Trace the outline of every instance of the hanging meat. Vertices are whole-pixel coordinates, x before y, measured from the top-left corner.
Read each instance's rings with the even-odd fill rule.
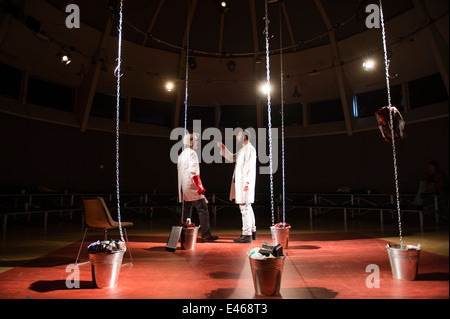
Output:
[[[389,112],[389,108],[392,112],[392,116],[394,135],[394,140],[400,140],[406,138],[405,127],[405,122],[402,116],[396,107],[392,106],[385,106],[380,109],[375,113],[380,131],[384,139],[388,142],[392,142],[392,137],[390,121]]]

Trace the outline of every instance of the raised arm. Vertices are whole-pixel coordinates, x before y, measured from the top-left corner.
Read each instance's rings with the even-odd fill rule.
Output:
[[[220,148],[221,148],[220,154],[229,161],[232,162],[236,162],[236,154],[232,154],[226,147],[223,143],[219,142],[217,142],[217,146]]]

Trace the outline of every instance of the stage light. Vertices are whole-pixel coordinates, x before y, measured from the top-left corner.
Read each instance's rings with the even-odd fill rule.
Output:
[[[216,4],[218,9],[221,13],[223,13],[227,12],[230,6],[230,0],[216,0]]]
[[[168,81],[165,86],[167,91],[170,92],[172,92],[174,88],[174,83],[170,81]]]
[[[374,69],[375,65],[375,63],[373,59],[368,59],[363,62],[363,66],[364,70],[369,71],[373,69]]]
[[[64,48],[62,48],[56,55],[61,62],[67,65],[71,63],[72,62],[72,58],[68,51]]]
[[[266,83],[264,83],[260,85],[260,92],[264,94],[265,95],[269,94],[271,91],[271,87]]]

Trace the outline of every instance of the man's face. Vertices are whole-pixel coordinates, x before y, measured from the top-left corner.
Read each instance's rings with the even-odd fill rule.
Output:
[[[237,136],[236,139],[238,143],[243,143],[244,137],[243,138],[243,133],[244,132],[240,131]]]
[[[199,141],[195,140],[193,142],[193,148],[195,151],[198,147],[198,142]]]

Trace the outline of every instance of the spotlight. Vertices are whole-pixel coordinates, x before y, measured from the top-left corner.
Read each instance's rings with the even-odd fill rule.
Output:
[[[174,83],[170,81],[168,81],[165,86],[167,91],[170,92],[172,92],[174,88]]]
[[[232,60],[230,60],[226,65],[229,71],[231,71],[231,72],[235,70],[236,66],[236,63]]]
[[[364,70],[368,71],[372,70],[375,66],[375,64],[374,60],[370,59],[364,61],[363,66]]]
[[[260,85],[260,90],[264,95],[268,95],[270,93],[271,89],[271,87],[266,83],[264,83]]]
[[[228,11],[230,6],[230,0],[216,0],[216,5],[218,9],[221,13],[224,13]]]
[[[67,65],[71,63],[72,62],[72,58],[68,51],[64,48],[62,48],[56,55],[61,62]]]

